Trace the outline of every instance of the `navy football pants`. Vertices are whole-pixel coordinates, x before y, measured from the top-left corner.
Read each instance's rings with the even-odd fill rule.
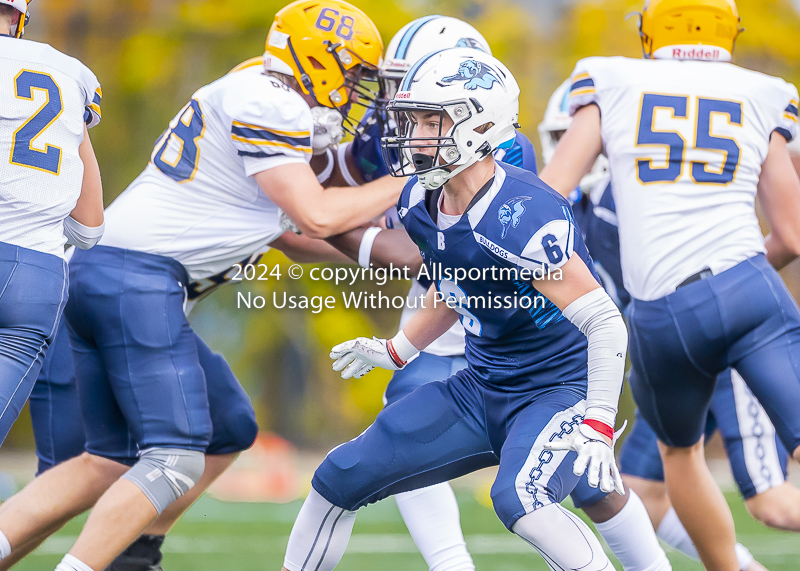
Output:
[[[56,256],[0,242],[0,443],[1,445],[28,398],[43,362],[45,354],[55,335],[68,295],[68,280],[65,260]]]
[[[749,259],[718,275],[692,283],[665,297],[652,301],[633,300],[627,310],[630,335],[630,353],[633,369],[630,381],[634,398],[643,416],[662,442],[670,446],[687,447],[696,444],[702,436],[717,376],[730,366],[736,369],[765,409],[783,443],[791,454],[800,444],[800,415],[797,408],[800,401],[800,311],[777,273],[769,264],[763,254]]]
[[[156,447],[206,451],[212,432],[205,376],[200,365],[196,337],[184,315],[183,307],[187,277],[185,269],[174,259],[116,248],[97,246],[91,250],[76,252],[70,263],[71,301],[65,309],[74,357],[77,383],[86,435],[86,450],[93,454],[129,464],[136,461],[140,450]]]
[[[81,454],[85,448],[85,435],[68,332],[63,319],[57,334],[48,352],[30,398],[30,409],[38,459],[38,474],[61,462]],[[258,429],[253,408],[249,398],[225,360],[220,354],[213,353],[203,341],[196,336],[199,361],[206,378],[212,427],[212,436],[206,454],[225,454],[243,451],[251,446],[256,437]]]

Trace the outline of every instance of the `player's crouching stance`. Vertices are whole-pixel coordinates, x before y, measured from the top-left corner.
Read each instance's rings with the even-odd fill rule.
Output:
[[[426,265],[447,268],[561,268],[564,280],[439,282],[429,290],[425,304],[394,339],[387,341],[361,338],[338,345],[330,353],[343,377],[361,376],[376,366],[398,370],[460,318],[466,329],[468,367],[443,382],[432,382],[384,409],[363,435],[333,450],[313,476],[313,488],[298,517],[289,540],[284,566],[288,571],[333,569],[344,553],[358,508],[393,494],[442,482],[499,463],[499,473],[491,491],[495,509],[503,523],[539,551],[552,567],[590,571],[613,569],[597,539],[580,520],[558,505],[588,466],[591,484],[623,491],[611,448],[628,335],[619,312],[599,284],[567,202],[527,171],[497,164],[490,151],[513,136],[517,119],[519,89],[508,69],[491,56],[465,47],[427,55],[409,71],[389,107],[406,125],[406,138],[384,138],[384,148],[397,148],[418,173],[405,187],[398,206],[404,226],[421,249]],[[467,296],[503,295],[548,298],[537,309],[486,309],[465,306]],[[436,299],[440,295],[460,300],[455,311]]]
[[[84,248],[91,248],[103,234],[102,190],[99,170],[87,129],[100,122],[100,87],[94,74],[80,62],[46,45],[21,39],[28,16],[27,0],[0,0],[0,127],[0,153],[4,163],[0,171],[0,359],[0,445],[5,438],[29,396],[48,348],[54,338],[67,298],[68,279],[63,247],[67,240]],[[8,553],[8,544],[0,538],[0,559]]]

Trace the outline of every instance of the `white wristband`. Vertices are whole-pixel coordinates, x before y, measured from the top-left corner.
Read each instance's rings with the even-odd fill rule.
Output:
[[[346,151],[352,142],[348,142],[339,145],[337,152],[338,163],[339,169],[343,177],[349,186],[353,187],[360,186],[350,173],[348,169],[346,158]]]
[[[400,330],[395,337],[391,339],[392,347],[401,361],[408,362],[414,358],[419,352],[419,351],[407,338],[403,330]]]
[[[374,226],[365,230],[360,243],[358,257],[358,264],[364,268],[369,268],[372,248],[377,236],[382,230],[380,227]]]
[[[64,219],[63,226],[63,233],[67,239],[67,244],[76,246],[84,250],[88,250],[98,243],[102,237],[104,232],[104,221],[99,227],[91,227],[81,224],[70,216],[68,216]]]
[[[322,185],[327,182],[330,178],[334,170],[335,162],[332,150],[329,148],[325,150],[325,154],[328,162],[322,172],[316,175],[318,182]]]

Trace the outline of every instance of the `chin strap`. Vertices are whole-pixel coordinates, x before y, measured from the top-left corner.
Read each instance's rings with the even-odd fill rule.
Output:
[[[434,170],[417,175],[419,181],[426,190],[434,190],[444,185],[449,180],[473,164],[483,159],[486,155],[483,157],[473,156],[464,164],[457,166],[454,170],[450,171],[443,168],[438,168]]]

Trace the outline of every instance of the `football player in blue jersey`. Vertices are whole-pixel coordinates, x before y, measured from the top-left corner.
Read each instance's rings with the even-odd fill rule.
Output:
[[[574,119],[542,177],[561,193],[569,193],[603,150],[608,157],[618,220],[624,281],[632,299],[627,312],[631,329],[632,391],[640,411],[657,434],[669,496],[707,568],[722,571],[737,570],[733,518],[704,461],[703,435],[718,376],[730,366],[740,374],[768,413],[782,441],[794,458],[800,459],[800,421],[791,406],[800,398],[796,345],[800,332],[800,311],[776,271],[800,254],[800,188],[786,145],[798,135],[798,97],[795,85],[730,64],[740,20],[734,0],[649,0],[640,15],[640,34],[645,59],[587,57],[575,66],[568,104]],[[772,230],[764,240],[753,208],[757,193]]]
[[[588,514],[627,571],[654,571],[669,569],[669,563],[649,523],[647,512],[636,494],[607,494],[588,486],[585,476],[571,495],[574,503]],[[402,517],[430,569],[446,569],[455,571],[475,568],[461,534],[458,507],[452,489],[447,482],[395,495]],[[390,42],[379,74],[386,94],[395,94],[404,74],[420,57],[438,49],[467,44],[491,54],[490,49],[478,31],[465,22],[443,16],[426,16],[404,26]],[[415,276],[423,263],[418,249],[401,227],[396,210],[387,212],[385,228],[359,229],[327,240],[364,266],[407,266]],[[432,343],[402,370],[395,372],[386,390],[384,401],[388,406],[425,383],[445,379],[468,365],[464,356],[464,328],[457,322],[451,329]],[[377,139],[368,137],[378,131],[373,121],[373,129],[368,129],[345,150],[348,163],[355,166],[355,177],[366,181],[371,174],[389,172],[380,158],[380,168],[374,167],[379,151]],[[495,160],[536,173],[535,152],[529,140],[517,132],[512,147],[495,149]],[[415,300],[424,295],[431,282],[424,279],[414,280],[401,321],[401,328],[415,312]],[[566,130],[562,116],[548,113],[544,120],[556,129]],[[555,143],[548,132],[541,140],[545,154],[552,156]],[[597,174],[585,177],[581,185],[591,186],[604,172],[603,165],[599,165]]]
[[[406,186],[398,204],[399,218],[421,251],[432,284],[423,306],[392,340],[356,339],[337,346],[330,353],[343,377],[361,376],[376,366],[398,371],[460,318],[466,332],[468,367],[441,382],[428,383],[385,408],[361,436],[334,449],[315,473],[312,491],[302,507],[289,540],[283,567],[290,571],[311,567],[324,571],[334,568],[344,553],[358,508],[397,493],[443,482],[477,469],[500,464],[492,495],[495,511],[507,527],[537,549],[552,566],[589,571],[613,569],[591,530],[559,505],[589,465],[589,484],[624,493],[613,456],[612,442],[627,341],[626,329],[617,308],[600,285],[567,202],[527,171],[496,163],[492,151],[515,135],[519,89],[511,73],[496,59],[476,49],[454,48],[425,56],[411,67],[387,110],[393,113],[405,136],[383,138],[384,156],[395,154],[401,162],[389,166],[393,175],[416,174]],[[469,269],[471,280],[457,277]]]
[[[430,570],[469,571],[476,568],[466,546],[461,528],[457,501],[449,483],[444,482],[432,486],[395,495],[398,507],[406,525]],[[470,24],[452,17],[432,15],[412,21],[399,30],[389,43],[379,71],[382,93],[389,99],[395,94],[404,75],[416,61],[433,51],[461,46],[473,47],[491,55],[491,49],[484,37]],[[387,212],[380,226],[357,229],[327,240],[364,267],[409,267],[411,275],[416,275],[422,264],[419,250],[400,223],[394,207]],[[329,172],[334,182],[355,185],[389,175],[380,148],[380,137],[396,133],[396,123],[387,117],[384,97],[364,117],[360,133],[353,141],[341,144],[336,154],[329,151]],[[394,374],[384,394],[384,404],[389,405],[426,383],[447,378],[467,365],[464,355],[464,330],[458,322],[445,334],[435,341],[403,370]],[[536,173],[536,158],[532,143],[518,131],[509,143],[494,150],[495,159]],[[432,283],[424,278],[413,282],[401,320],[401,327],[414,314],[415,300],[423,296]]]

